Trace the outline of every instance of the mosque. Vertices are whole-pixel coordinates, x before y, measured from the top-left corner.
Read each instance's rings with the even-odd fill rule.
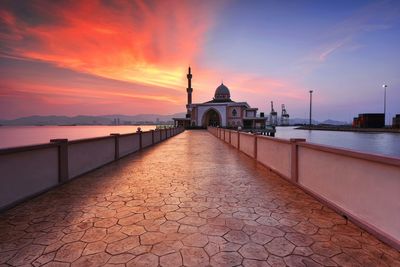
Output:
[[[260,113],[260,117],[257,117],[257,112],[258,108],[251,108],[247,102],[238,102],[231,100],[230,92],[227,86],[222,83],[216,88],[213,100],[203,103],[192,103],[192,95],[193,89],[191,86],[191,80],[192,78],[191,69],[189,66],[187,77],[188,82],[187,93],[187,106],[186,104],[187,112],[185,118],[173,118],[175,126],[183,126],[186,128],[205,128],[208,126],[216,126],[230,128],[236,128],[241,127],[245,129],[265,128],[267,117],[264,117],[264,113]]]

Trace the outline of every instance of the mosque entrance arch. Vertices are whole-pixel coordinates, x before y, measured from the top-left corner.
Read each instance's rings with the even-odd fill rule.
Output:
[[[212,126],[216,127],[217,126],[221,126],[221,117],[220,113],[216,110],[212,108],[203,114],[202,125],[203,127]]]

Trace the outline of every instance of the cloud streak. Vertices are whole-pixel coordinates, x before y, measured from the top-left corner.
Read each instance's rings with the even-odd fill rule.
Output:
[[[52,1],[33,1],[29,2],[21,1],[10,1],[6,3],[1,12],[1,36],[3,56],[22,58],[40,61],[49,62],[57,66],[112,79],[156,86],[173,87],[181,85],[185,66],[193,59],[201,49],[205,33],[212,24],[212,12],[206,3],[182,1],[109,1],[90,0],[66,2],[60,5]],[[25,8],[16,8],[17,3]]]

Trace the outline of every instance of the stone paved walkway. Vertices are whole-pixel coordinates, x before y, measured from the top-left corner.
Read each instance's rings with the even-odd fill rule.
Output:
[[[158,145],[109,165],[38,197],[0,215],[0,265],[31,266],[158,266],[286,266],[400,266],[400,256],[399,252],[383,244],[367,233],[361,230],[278,176],[270,172],[243,154],[204,131],[188,131]]]

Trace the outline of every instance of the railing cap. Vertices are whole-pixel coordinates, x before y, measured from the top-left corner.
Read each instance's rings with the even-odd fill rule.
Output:
[[[50,142],[53,143],[64,143],[68,142],[68,139],[50,139]]]

